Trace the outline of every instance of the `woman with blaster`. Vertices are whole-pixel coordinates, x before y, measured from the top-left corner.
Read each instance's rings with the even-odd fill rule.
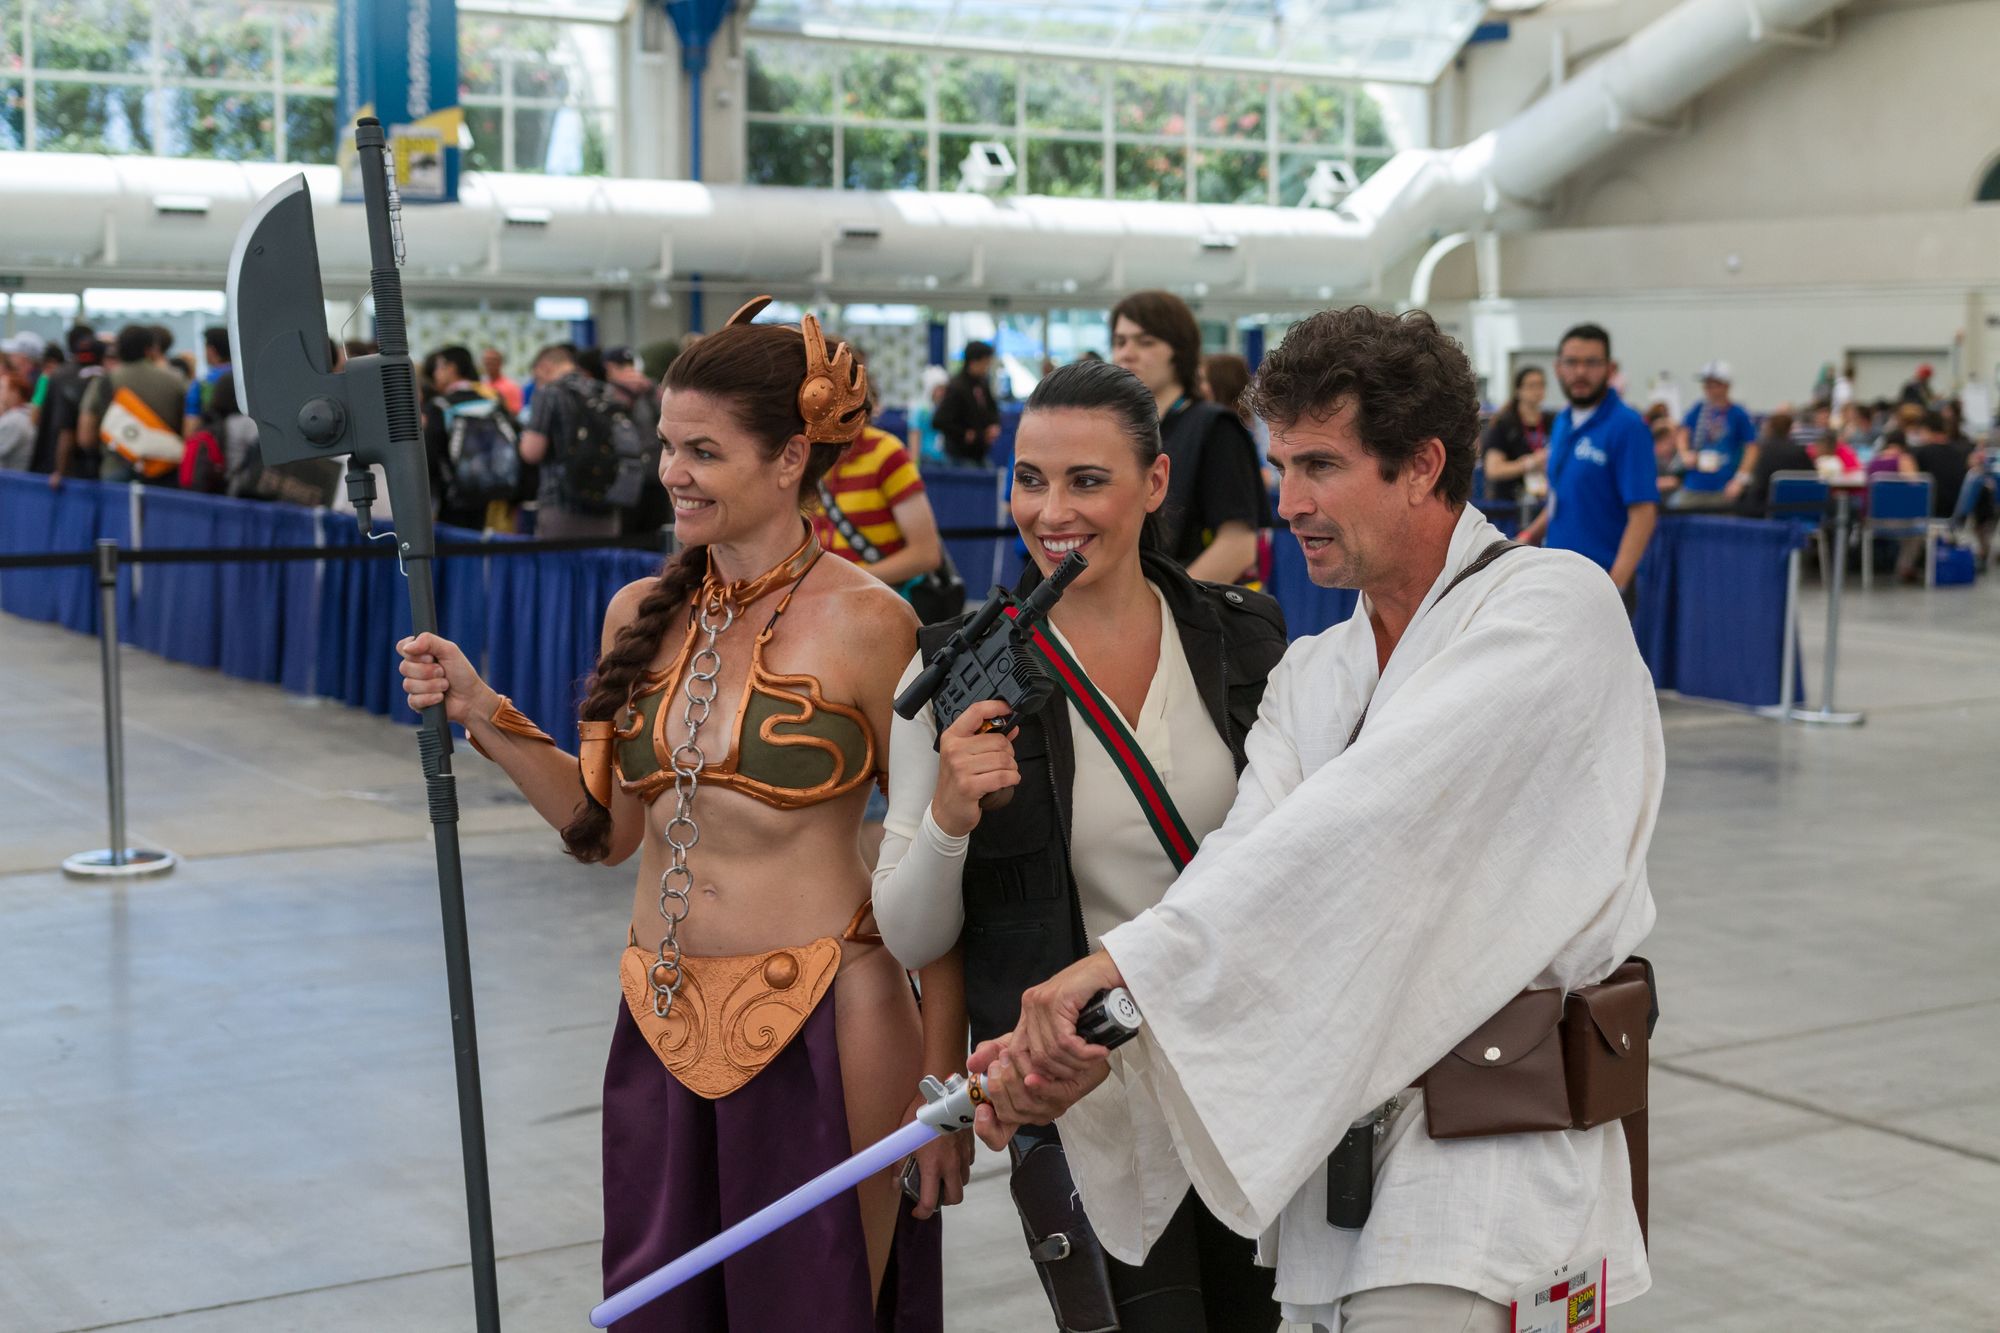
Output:
[[[1011,513],[1034,561],[1016,592],[1024,596],[1075,551],[1089,561],[1043,626],[1050,670],[1076,686],[1007,735],[980,730],[1007,710],[1001,703],[974,704],[939,737],[932,714],[892,722],[890,810],[874,883],[878,918],[885,940],[904,965],[927,968],[926,1006],[939,1012],[962,996],[975,1042],[1013,1029],[1021,993],[1088,952],[1091,938],[1156,903],[1202,838],[1228,813],[1266,675],[1286,649],[1277,605],[1259,592],[1195,581],[1155,540],[1154,519],[1170,488],[1155,395],[1126,369],[1083,361],[1046,376],[1028,402],[1017,435]],[[1141,1268],[1106,1257],[1082,1215],[1052,1126],[1015,1138],[1013,1187],[1031,1249],[1062,1328],[1157,1333],[1274,1329],[1278,1318],[1270,1273],[1255,1266],[1253,1243],[1233,1235],[1190,1192]],[[907,686],[958,625],[927,627],[901,681]],[[982,798],[1012,793],[1001,808],[982,809]],[[963,966],[962,989],[938,973]]]

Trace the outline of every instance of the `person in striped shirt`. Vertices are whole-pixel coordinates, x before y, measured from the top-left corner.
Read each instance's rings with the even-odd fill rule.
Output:
[[[872,426],[865,428],[819,485],[819,502],[812,507],[812,521],[822,546],[829,552],[862,565],[881,580],[897,589],[937,568],[943,558],[938,526],[918,471],[903,446],[890,434]],[[837,507],[844,522],[837,523],[828,511]],[[847,531],[857,532],[861,542],[849,542]]]

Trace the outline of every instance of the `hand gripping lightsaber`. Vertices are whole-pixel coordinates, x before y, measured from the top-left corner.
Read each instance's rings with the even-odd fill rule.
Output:
[[[605,1300],[590,1313],[590,1324],[601,1329],[710,1269],[893,1164],[939,1136],[971,1128],[977,1105],[986,1100],[984,1077],[975,1082],[956,1074],[944,1082],[927,1075],[919,1087],[926,1103],[909,1124]],[[1079,1015],[1077,1032],[1084,1040],[1113,1049],[1137,1035],[1143,1022],[1130,992],[1120,987],[1098,993]]]

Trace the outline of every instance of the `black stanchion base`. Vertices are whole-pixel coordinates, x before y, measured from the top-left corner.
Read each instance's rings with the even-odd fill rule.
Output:
[[[169,851],[127,848],[121,860],[110,848],[77,853],[65,859],[61,866],[66,875],[81,878],[133,878],[159,875],[171,871],[177,863],[177,857]]]

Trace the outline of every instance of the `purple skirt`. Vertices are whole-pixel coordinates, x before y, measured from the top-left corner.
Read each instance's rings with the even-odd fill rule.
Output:
[[[622,1289],[852,1155],[835,1030],[835,986],[820,1003],[796,1038],[743,1088],[713,1102],[682,1087],[650,1049],[621,999],[607,1065],[603,1100],[604,1235],[602,1259],[606,1295]],[[878,1309],[872,1301],[859,1202],[849,1191],[613,1325],[613,1333],[753,1333],[802,1328],[821,1333],[940,1333],[942,1322],[941,1220],[915,1221],[903,1199]]]

